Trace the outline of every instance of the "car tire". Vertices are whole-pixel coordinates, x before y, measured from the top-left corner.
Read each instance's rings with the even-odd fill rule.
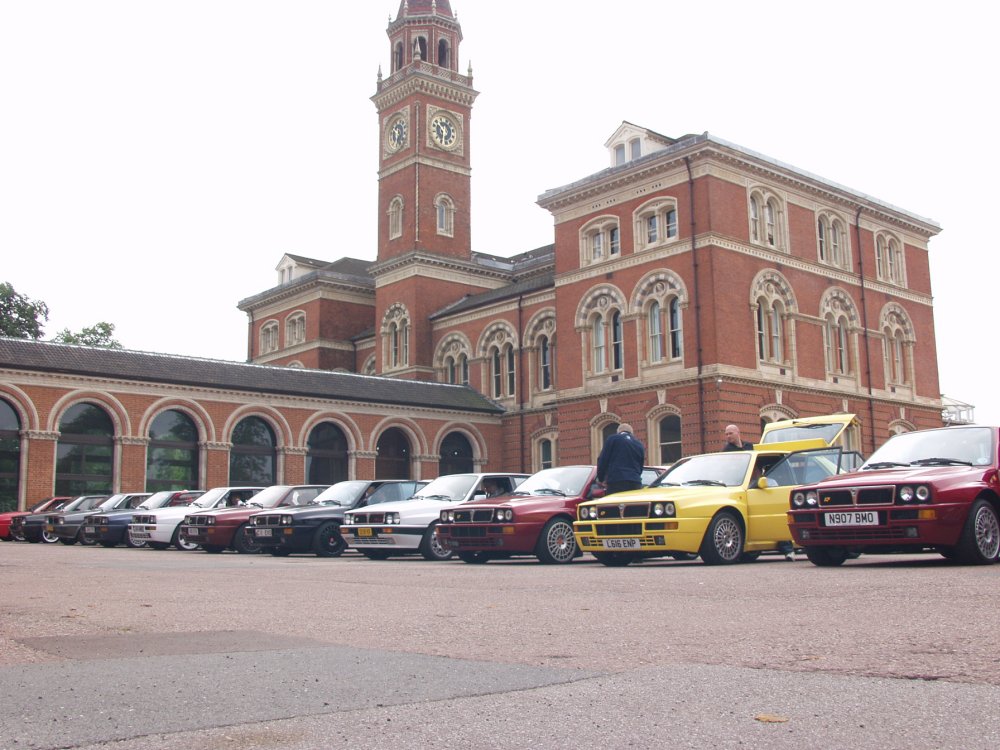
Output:
[[[427,560],[432,561],[445,561],[450,559],[454,553],[450,548],[445,548],[442,544],[436,532],[436,524],[431,524],[425,532],[419,547],[420,554]]]
[[[116,545],[116,543],[109,541],[102,541],[98,544],[106,548],[113,548],[118,545]]]
[[[145,543],[145,545],[152,549],[157,550],[166,550],[171,544],[160,542],[154,542],[150,541]],[[134,546],[133,544],[129,546]]]
[[[131,538],[130,534],[126,532],[123,536],[123,541],[126,547],[131,548],[142,548],[147,546],[147,542],[144,540],[138,543],[134,542]]]
[[[40,542],[48,544],[53,544],[59,542],[60,538],[53,532],[49,532],[46,530],[42,530],[41,535]]]
[[[571,562],[576,555],[577,548],[571,522],[564,518],[558,517],[549,520],[543,528],[536,545],[536,555],[543,564],[565,564]]]
[[[978,499],[971,506],[956,547],[956,559],[965,564],[985,565],[995,563],[1000,555],[1000,521],[996,508],[985,499]]]
[[[292,553],[287,548],[279,547],[275,547],[269,550],[269,552],[273,557],[287,557]]]
[[[11,541],[22,542],[26,541],[25,537],[23,533],[16,533],[11,531],[10,537]]]
[[[812,564],[821,567],[834,567],[842,565],[848,558],[849,554],[846,548],[833,546],[835,547],[808,547],[804,549],[807,557]]]
[[[178,550],[187,551],[192,551],[198,549],[201,545],[196,543],[192,543],[185,540],[180,537],[180,525],[178,525],[173,533],[171,542]],[[150,542],[151,546],[154,543]]]
[[[609,567],[624,567],[629,565],[638,559],[637,555],[629,553],[617,552],[593,552],[593,556],[602,564]]]
[[[745,552],[741,554],[739,561],[741,563],[751,563],[756,562],[759,558],[762,552],[756,551],[750,552]]]
[[[477,551],[473,552],[461,552],[457,553],[457,557],[464,562],[471,564],[485,564],[491,559],[489,553],[481,551]]]
[[[327,521],[318,528],[313,538],[312,549],[315,554],[320,557],[338,557],[343,553],[347,546],[339,532],[339,524],[334,521]]]
[[[390,556],[388,552],[378,551],[361,550],[362,555],[371,560],[387,560]]]
[[[674,552],[669,555],[672,559],[679,561],[693,561],[697,559],[699,555],[690,553],[682,552]]]
[[[75,545],[78,540],[76,536],[72,537],[59,537],[58,540],[61,543],[68,546]]]
[[[212,554],[218,554],[223,552],[226,548],[225,546],[217,545],[204,545],[204,544],[200,547],[206,552]]]
[[[237,552],[241,554],[259,554],[262,550],[261,546],[248,532],[248,524],[244,523],[236,529],[232,543],[232,547]]]
[[[93,546],[97,544],[96,540],[89,539],[84,535],[82,527],[81,527],[76,536],[76,540],[83,546]]]
[[[710,523],[701,546],[700,555],[705,563],[711,565],[723,565],[739,563],[743,554],[745,538],[741,522],[733,513],[726,511],[717,513]]]

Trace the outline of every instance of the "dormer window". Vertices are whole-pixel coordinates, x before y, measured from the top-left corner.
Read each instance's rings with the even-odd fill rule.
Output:
[[[635,160],[641,157],[641,142],[639,138],[635,138],[629,142],[630,160]]]
[[[626,153],[625,144],[619,144],[614,147],[614,162],[615,166],[623,165],[626,161]]]

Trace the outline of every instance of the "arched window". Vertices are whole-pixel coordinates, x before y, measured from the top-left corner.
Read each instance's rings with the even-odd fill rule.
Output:
[[[641,250],[675,240],[678,236],[677,204],[674,200],[657,199],[645,204],[638,209],[635,214],[635,240],[636,250]]]
[[[912,343],[912,325],[904,310],[897,305],[893,305],[883,312],[881,323],[883,338],[883,352],[886,380],[889,385],[894,386],[910,385],[912,378],[911,365],[909,360]]]
[[[499,398],[503,395],[502,388],[502,366],[501,353],[499,347],[493,347],[490,354],[492,393],[493,398]]]
[[[757,188],[750,192],[749,203],[750,239],[752,243],[775,249],[783,249],[782,215],[782,203],[778,197],[761,188]]]
[[[591,328],[592,334],[592,339],[593,371],[596,373],[601,373],[605,371],[606,343],[606,336],[604,320],[601,314],[594,315]]]
[[[411,478],[410,469],[410,442],[404,431],[398,428],[389,428],[380,435],[376,445],[375,477],[379,479],[407,479]]]
[[[146,491],[153,492],[186,489],[195,489],[199,487],[199,463],[198,430],[192,418],[180,410],[168,410],[159,414],[150,424],[146,471]]]
[[[617,370],[623,369],[624,355],[623,343],[624,339],[623,332],[623,324],[621,314],[618,310],[613,312],[611,320],[612,346],[612,369]]]
[[[885,234],[879,234],[876,238],[876,271],[879,279],[893,284],[901,285],[905,284],[905,278],[903,257],[900,240]]]
[[[548,336],[542,335],[538,341],[538,349],[539,377],[538,381],[540,390],[547,390],[551,389],[553,385],[552,362],[552,347]]]
[[[511,344],[504,345],[504,364],[506,379],[506,395],[511,396],[515,395],[516,391],[516,379],[515,356],[514,350]]]
[[[839,375],[846,375],[852,372],[849,343],[849,325],[845,316],[835,316],[831,313],[827,315],[825,320],[824,335],[826,348],[827,372]]]
[[[438,43],[437,64],[442,67],[450,67],[451,63],[450,49],[448,40],[442,38]]]
[[[233,430],[230,458],[229,485],[255,485],[268,486],[276,484],[276,440],[274,432],[268,423],[259,417],[252,416],[242,419]]]
[[[682,454],[681,425],[681,420],[679,416],[672,414],[668,414],[658,421],[658,436],[659,460],[662,465],[670,464],[680,459]]]
[[[437,234],[450,237],[454,235],[454,227],[455,205],[451,197],[445,194],[439,194],[435,199],[435,205],[437,221]]]
[[[389,239],[395,239],[402,236],[403,220],[403,201],[401,197],[395,196],[390,203],[388,212],[389,222]]]
[[[112,474],[113,466],[113,443],[114,429],[112,421],[104,409],[92,403],[80,403],[69,408],[62,417],[59,424],[60,435],[57,448],[55,495],[72,496],[86,494],[110,494],[113,484]]]
[[[618,218],[613,216],[601,216],[591,221],[582,228],[580,234],[581,260],[582,264],[601,261],[605,259],[619,256],[621,251],[620,242],[620,235]]]
[[[383,370],[405,367],[409,364],[409,315],[405,307],[400,303],[395,303],[387,311],[382,322],[381,332],[383,359]]]
[[[442,440],[438,472],[439,476],[458,473],[469,473],[474,471],[473,451],[468,439],[463,434],[456,432],[451,432]]]
[[[538,442],[539,452],[539,462],[538,466],[539,470],[550,468],[554,467],[554,441],[548,438],[543,438]]]
[[[818,259],[822,263],[841,268],[850,268],[850,259],[847,244],[847,234],[844,222],[838,217],[834,215],[821,215],[817,221],[817,233]]]
[[[269,321],[260,328],[260,354],[266,354],[272,352],[277,351],[279,347],[279,333],[277,321]]]
[[[20,420],[16,411],[5,401],[0,398],[0,512],[8,512],[17,510],[19,493],[20,459]]]
[[[415,50],[419,55],[419,59],[423,61],[429,61],[427,53],[427,42],[426,37],[420,36],[415,39]]]
[[[393,72],[394,72],[402,68],[404,64],[404,51],[402,41],[395,43],[393,54]]]
[[[757,305],[757,330],[758,356],[760,361],[781,364],[783,360],[783,306],[779,300],[769,300],[765,298],[759,298]]]
[[[305,322],[306,324],[305,314],[300,312],[289,316],[286,322],[286,347],[306,342],[305,341]]]
[[[323,484],[330,485],[348,479],[348,443],[345,434],[336,424],[324,422],[311,429],[307,442],[306,469],[306,483],[311,484]]]
[[[664,354],[664,337],[662,316],[660,305],[657,301],[653,301],[650,305],[647,314],[647,323],[649,338],[649,362],[658,362],[662,361]]]

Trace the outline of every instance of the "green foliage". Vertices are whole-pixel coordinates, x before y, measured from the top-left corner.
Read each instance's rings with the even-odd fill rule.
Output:
[[[53,340],[58,343],[102,347],[121,350],[122,346],[113,336],[115,325],[107,322],[98,322],[93,326],[83,328],[79,333],[73,333],[68,329],[64,329],[57,334]]]
[[[9,282],[1,282],[0,287],[0,335],[17,338],[40,339],[44,332],[43,327],[48,318],[49,311],[45,302],[32,300],[25,296],[16,292]]]

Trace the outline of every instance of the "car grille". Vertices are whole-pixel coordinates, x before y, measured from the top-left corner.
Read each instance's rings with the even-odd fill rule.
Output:
[[[156,516],[150,515],[143,515],[135,514],[132,518],[132,523],[137,524],[152,525],[156,525]]]
[[[360,513],[354,515],[351,520],[351,523],[356,524],[383,524],[385,521],[385,513]]]
[[[268,526],[275,527],[280,525],[281,515],[257,515],[251,518],[250,523],[256,526]]]
[[[89,515],[84,518],[84,524],[104,524],[108,523],[108,517],[100,515]]]
[[[485,538],[489,533],[498,534],[502,533],[502,527],[498,526],[489,527],[487,526],[474,526],[462,527],[449,525],[448,528],[451,536],[457,538]]]
[[[646,518],[650,517],[650,502],[640,502],[642,503],[604,504],[598,506],[598,518],[603,519]]]
[[[878,539],[906,539],[906,527],[889,527],[881,526],[879,527],[823,527],[810,529],[809,534],[811,540],[850,541],[860,541]]]
[[[642,532],[642,524],[632,523],[613,523],[611,524],[603,524],[595,526],[595,532],[597,536],[602,537],[606,536],[611,537],[627,535],[640,535]]]
[[[189,516],[184,519],[184,523],[187,525],[200,526],[205,526],[209,525],[209,516]]]
[[[454,523],[487,523],[493,520],[495,510],[491,508],[488,509],[479,508],[475,509],[455,510]]]
[[[841,490],[823,491],[819,493],[821,507],[861,505],[893,505],[895,496],[895,485],[882,486],[862,487]],[[856,502],[852,496],[856,492]]]
[[[16,531],[20,531],[23,527],[24,523],[24,516],[13,518],[11,524],[11,528]]]

